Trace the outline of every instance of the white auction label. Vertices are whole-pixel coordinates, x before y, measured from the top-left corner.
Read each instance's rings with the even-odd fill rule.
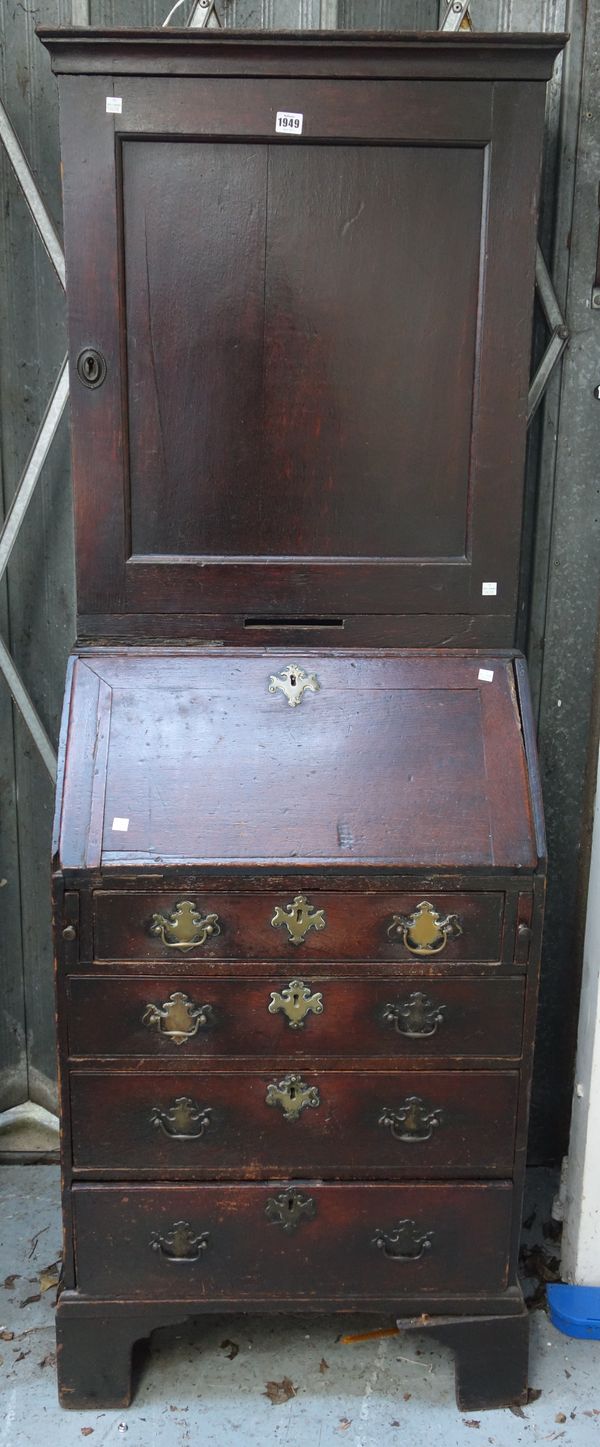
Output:
[[[121,114],[122,112],[122,97],[112,97],[106,97],[106,113]]]
[[[119,832],[127,832],[129,827],[129,818],[119,817],[113,817],[112,830]]]
[[[482,596],[496,596],[498,587],[497,582],[487,581],[482,583]]]
[[[276,132],[295,135],[301,135],[303,128],[303,113],[295,113],[283,111],[276,112],[276,124],[275,128]]]
[[[494,671],[488,669],[480,668],[478,674],[478,680],[492,683],[494,676]]]

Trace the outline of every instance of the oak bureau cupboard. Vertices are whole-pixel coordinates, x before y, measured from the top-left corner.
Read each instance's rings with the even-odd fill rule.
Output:
[[[543,822],[526,664],[514,648],[521,547],[523,468],[538,185],[546,82],[565,37],[40,29],[60,82],[78,584],[78,639],[69,666],[61,742],[53,862],[65,1262],[57,1311],[59,1385],[65,1406],[127,1404],[131,1394],[131,1346],[158,1326],[209,1310],[373,1310],[431,1331],[455,1347],[458,1404],[470,1409],[522,1400],[527,1387],[527,1317],[516,1276],[546,865]]]

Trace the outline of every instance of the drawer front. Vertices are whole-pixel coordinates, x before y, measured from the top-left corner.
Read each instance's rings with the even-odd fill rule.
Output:
[[[79,1291],[97,1296],[232,1302],[272,1297],[286,1302],[328,1298],[397,1299],[404,1293],[494,1291],[506,1287],[512,1192],[509,1184],[331,1185],[277,1181],[262,1185],[74,1186],[73,1194],[77,1283]]]
[[[295,885],[286,893],[208,893],[202,892],[150,894],[99,892],[94,895],[94,957],[98,960],[244,959],[301,961],[372,960],[433,961],[450,964],[462,961],[498,962],[501,958],[504,899],[503,893],[411,893],[298,891]]]
[[[69,978],[69,1048],[72,1056],[148,1056],[204,1059],[263,1056],[294,1060],[315,1056],[410,1058],[437,1056],[516,1058],[521,1052],[524,983],[518,979],[426,979],[397,977],[365,981],[271,974],[270,978],[213,980],[187,978],[74,976]]]
[[[278,1175],[298,1178],[317,1173],[325,1178],[367,1176],[414,1178],[421,1175],[506,1176],[512,1173],[518,1081],[517,1072],[369,1072],[285,1071],[186,1074],[72,1073],[70,1083],[74,1168],[117,1171],[188,1172],[200,1178],[212,1175],[259,1180]]]

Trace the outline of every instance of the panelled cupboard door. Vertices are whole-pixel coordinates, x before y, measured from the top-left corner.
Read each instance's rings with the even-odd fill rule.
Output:
[[[205,625],[220,637],[219,620],[235,617],[240,637],[251,642],[255,628],[309,621],[350,642],[359,616],[370,615],[375,643],[385,616],[388,642],[434,642],[435,618],[475,620],[469,643],[512,644],[520,546],[522,474],[535,240],[535,212],[545,85],[558,44],[489,47],[485,66],[468,36],[451,46],[433,36],[408,61],[401,40],[378,45],[379,66],[367,44],[293,38],[280,46],[277,74],[269,50],[238,41],[236,74],[225,41],[180,37],[178,52],[197,73],[167,75],[171,51],[113,37],[102,45],[92,31],[74,60],[64,39],[54,56],[55,69],[105,68],[105,73],[60,76],[80,609],[84,633],[103,632],[107,614],[160,637]],[[107,369],[101,385],[89,386],[76,367],[82,350],[99,350]],[[281,131],[281,111],[301,119]]]

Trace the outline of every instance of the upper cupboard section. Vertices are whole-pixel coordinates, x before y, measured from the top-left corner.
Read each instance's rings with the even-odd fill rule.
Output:
[[[428,43],[292,40],[237,41],[187,32],[177,44],[146,32],[79,36],[49,40],[57,69],[99,71],[61,75],[61,113],[72,382],[72,417],[81,634],[289,642],[456,643],[512,644],[520,550],[523,460],[535,244],[535,212],[545,85],[557,43],[474,46],[431,37]],[[282,131],[281,111],[298,118]]]

